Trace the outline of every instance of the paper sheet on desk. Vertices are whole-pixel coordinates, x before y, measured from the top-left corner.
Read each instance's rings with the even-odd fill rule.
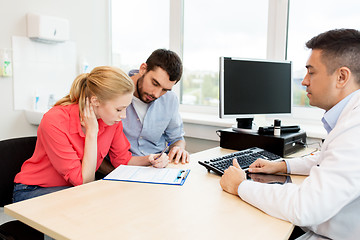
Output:
[[[158,168],[138,166],[121,165],[118,167],[105,177],[104,180],[110,180],[123,181],[136,182],[151,183],[160,184],[183,185],[185,181],[190,170],[167,168]]]

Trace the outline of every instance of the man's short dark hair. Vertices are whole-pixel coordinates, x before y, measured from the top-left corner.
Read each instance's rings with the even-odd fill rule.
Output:
[[[183,69],[181,60],[179,56],[174,52],[170,50],[162,49],[157,49],[150,55],[146,62],[147,66],[147,71],[155,70],[158,66],[164,70],[168,73],[170,81],[174,81],[178,82],[180,80],[182,73]]]
[[[314,37],[306,43],[306,47],[310,49],[323,51],[321,57],[324,64],[326,65],[328,74],[332,74],[336,70],[341,67],[348,67],[354,75],[356,81],[360,84],[360,31],[353,29],[335,29],[320,34]]]

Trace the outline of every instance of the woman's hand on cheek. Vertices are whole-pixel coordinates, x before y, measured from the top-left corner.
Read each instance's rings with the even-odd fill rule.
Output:
[[[82,124],[85,128],[86,129],[86,133],[90,133],[91,132],[95,134],[96,133],[97,135],[98,129],[98,123],[97,118],[95,114],[94,109],[88,98],[86,98],[85,108],[84,109],[83,113]]]

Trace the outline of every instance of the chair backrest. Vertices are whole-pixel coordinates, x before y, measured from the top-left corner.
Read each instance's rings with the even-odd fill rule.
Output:
[[[24,161],[28,159],[33,155],[35,148],[37,137],[24,137],[20,138],[16,138],[5,140],[0,141],[0,207],[3,207],[4,205],[12,203],[12,196],[14,183],[14,179],[15,175],[19,172]]]

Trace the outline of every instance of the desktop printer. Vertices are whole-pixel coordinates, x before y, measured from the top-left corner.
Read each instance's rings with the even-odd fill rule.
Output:
[[[220,136],[220,147],[237,150],[241,150],[253,147],[258,147],[266,150],[276,154],[282,157],[297,151],[305,147],[306,141],[306,133],[303,131],[286,133],[282,133],[278,136],[262,134],[251,132],[247,132],[235,131],[231,128],[227,129],[217,130]]]

